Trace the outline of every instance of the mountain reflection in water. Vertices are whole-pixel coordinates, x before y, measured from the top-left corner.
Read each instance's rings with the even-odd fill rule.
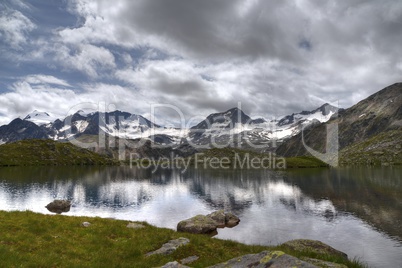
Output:
[[[23,168],[0,168],[0,210],[30,210],[42,213],[49,213],[44,206],[54,199],[72,199],[72,209],[65,215],[80,215],[110,217],[136,221],[146,221],[157,226],[175,229],[178,221],[200,214],[207,214],[219,208],[234,212],[242,219],[236,228],[219,230],[218,238],[231,239],[246,243],[270,245],[282,243],[290,239],[303,238],[320,240],[348,253],[351,258],[358,257],[374,267],[397,267],[402,261],[402,168],[365,168],[313,169],[285,171],[249,170],[210,170],[190,169],[184,173],[179,170],[160,170],[154,174],[149,170],[125,167],[27,167]]]

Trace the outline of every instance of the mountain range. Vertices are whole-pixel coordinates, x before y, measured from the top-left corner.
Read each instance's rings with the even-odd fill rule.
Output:
[[[210,147],[214,144],[218,146],[232,146],[245,147],[259,144],[261,148],[268,147],[271,140],[281,141],[298,133],[303,125],[319,122],[325,122],[336,112],[337,108],[325,103],[319,108],[310,112],[305,111],[283,117],[279,120],[268,121],[262,118],[252,119],[240,109],[233,108],[224,112],[211,114],[206,119],[189,129],[167,128],[154,123],[140,115],[119,111],[101,113],[103,112],[86,113],[79,111],[62,119],[56,119],[46,112],[34,111],[22,119],[17,118],[7,125],[0,126],[0,143],[8,143],[28,139],[49,139],[57,141],[63,141],[85,137],[103,135],[120,139],[134,140],[143,138],[152,140],[152,142],[159,145],[174,146],[184,143],[189,143],[196,147]]]
[[[187,156],[205,148],[235,147],[245,149],[252,149],[259,152],[274,152],[278,155],[288,157],[309,155],[305,145],[323,154],[326,150],[327,127],[337,124],[341,164],[383,164],[402,163],[402,83],[397,83],[381,90],[347,109],[339,109],[329,104],[325,104],[315,110],[296,113],[282,117],[278,120],[267,120],[263,118],[253,119],[238,108],[233,108],[223,112],[211,114],[199,123],[188,129],[182,129],[160,126],[140,115],[120,111],[87,113],[79,111],[62,119],[57,119],[45,112],[34,111],[22,119],[18,117],[7,125],[0,126],[0,144],[29,139],[49,139],[63,142],[76,139],[82,146],[104,154],[116,157],[120,156],[118,145],[124,139],[124,147],[129,147],[126,142],[140,144],[141,148],[130,149],[126,151],[126,157],[135,152],[140,157],[158,157],[167,156],[173,152],[179,156]],[[105,140],[105,148],[98,143],[103,136]]]

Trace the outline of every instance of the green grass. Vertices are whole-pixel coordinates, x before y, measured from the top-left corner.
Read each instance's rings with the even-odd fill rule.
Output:
[[[45,215],[28,212],[8,212],[0,211],[0,258],[2,267],[157,267],[172,261],[195,255],[201,258],[190,265],[194,267],[204,267],[226,261],[237,256],[269,250],[279,249],[288,252],[297,257],[312,256],[309,252],[291,252],[283,247],[271,247],[246,245],[231,241],[216,239],[203,235],[195,235],[184,233],[179,233],[169,229],[159,228],[143,223],[146,227],[142,229],[130,229],[126,227],[128,221],[83,217],[75,217],[56,215]],[[167,256],[154,255],[146,258],[146,253],[160,248],[166,242],[180,237],[185,237],[191,240],[188,245],[181,247],[172,254]],[[313,255],[315,257],[323,257],[327,260],[345,264],[349,267],[363,267],[358,261],[351,262],[335,258],[337,257]],[[92,225],[86,228],[80,225],[86,220]]]
[[[62,143],[49,140],[25,140],[21,141],[0,145],[0,166],[11,166],[54,165],[111,165],[118,164],[118,161],[112,159],[107,157],[76,146],[70,143]]]
[[[296,157],[286,158],[287,169],[288,168],[313,168],[324,167],[328,167],[328,164],[327,164],[316,158],[311,156],[299,156],[301,157]]]
[[[356,165],[402,165],[402,130],[394,130],[381,133],[365,140],[351,145],[341,150],[340,155],[340,163],[345,166]]]

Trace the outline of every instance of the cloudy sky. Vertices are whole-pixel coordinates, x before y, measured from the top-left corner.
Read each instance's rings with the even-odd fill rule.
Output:
[[[103,110],[117,109],[149,116],[151,104],[168,104],[176,107],[188,118],[196,116],[201,118],[209,114],[235,107],[240,101],[242,109],[253,117],[271,118],[295,112],[314,109],[326,102],[337,103],[345,109],[388,85],[402,81],[402,0],[334,0],[330,1],[312,0],[271,1],[247,0],[100,0],[96,1],[82,0],[2,0],[0,6],[0,126],[19,116],[23,117],[34,110],[46,111],[57,117],[62,117],[78,108],[93,107],[93,103],[102,103]],[[160,121],[174,115],[173,109],[159,110]]]

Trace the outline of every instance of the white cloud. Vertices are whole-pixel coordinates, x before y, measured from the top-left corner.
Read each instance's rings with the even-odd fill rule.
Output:
[[[61,63],[65,68],[71,69],[75,69],[83,72],[87,75],[92,78],[97,78],[100,72],[114,69],[116,66],[114,55],[107,49],[103,47],[100,47],[89,44],[83,44],[75,47],[69,48],[66,46],[59,47],[56,56]]]
[[[316,108],[325,102],[339,102],[342,107],[347,107],[388,85],[401,80],[402,75],[401,60],[402,51],[399,47],[402,42],[402,2],[395,0],[375,1],[371,0],[331,1],[308,0],[286,1],[231,0],[190,2],[183,0],[168,0],[162,1],[142,0],[132,1],[126,0],[104,1],[76,0],[67,2],[70,13],[77,17],[77,24],[58,28],[42,36],[30,35],[33,25],[20,11],[6,14],[17,23],[0,24],[0,33],[4,36],[8,35],[9,43],[29,45],[22,56],[13,56],[18,65],[46,67],[59,72],[63,79],[48,76],[45,71],[38,70],[39,75],[27,76],[25,81],[29,86],[25,94],[15,88],[13,92],[3,93],[0,98],[22,97],[31,98],[31,94],[38,94],[44,98],[51,96],[60,101],[67,93],[57,87],[78,86],[64,102],[95,101],[114,102],[119,109],[142,114],[150,102],[166,103],[176,105],[189,117],[229,109],[241,101],[246,112],[252,115],[277,116]],[[22,106],[31,106],[24,99]],[[36,104],[46,106],[37,99]],[[39,24],[36,33],[42,30]]]
[[[0,13],[0,38],[7,43],[10,48],[14,50],[20,50],[22,45],[27,43],[27,37],[30,31],[36,28],[36,25],[28,18],[19,11],[9,9],[5,7]]]
[[[25,78],[25,81],[31,84],[49,84],[61,86],[70,87],[72,86],[67,82],[64,80],[57,78],[53,76],[39,74],[37,75],[30,75]]]

